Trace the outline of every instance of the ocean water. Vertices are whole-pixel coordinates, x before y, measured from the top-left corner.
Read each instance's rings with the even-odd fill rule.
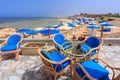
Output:
[[[51,18],[37,17],[1,17],[0,20],[0,28],[2,28],[9,27],[18,29],[19,28],[26,28],[33,29],[39,27],[45,27],[49,25],[53,26],[56,25],[60,24],[60,21],[59,20],[55,18]]]

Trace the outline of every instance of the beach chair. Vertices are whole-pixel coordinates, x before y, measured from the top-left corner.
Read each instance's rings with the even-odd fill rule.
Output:
[[[57,33],[59,34],[55,34],[53,38],[54,44],[55,42],[55,48],[56,46],[57,50],[61,52],[62,51],[67,50],[71,50],[73,47],[73,43],[71,41],[67,40],[65,40],[65,38],[63,34]]]
[[[45,68],[45,70],[46,70],[48,74],[50,74],[54,76],[54,80],[57,80],[57,77],[68,72],[69,69],[70,71],[69,70],[70,74],[72,74],[70,69],[71,69],[72,62],[71,59],[66,57],[61,54],[56,50],[54,50],[52,51],[51,52],[52,49],[46,50],[38,49],[38,52],[44,64]],[[49,51],[50,51],[51,51],[50,53]]]
[[[88,37],[87,39],[84,39],[86,40],[82,42],[77,45],[80,45],[80,48],[78,50],[85,54],[87,54],[89,52],[90,53],[88,57],[88,59],[93,58],[95,57],[93,56],[98,56],[98,55],[100,48],[103,44],[103,40],[101,38],[93,36]],[[91,53],[90,51],[91,49]]]
[[[110,64],[107,62],[99,58],[95,58],[95,59],[82,62],[83,63],[77,63],[78,66],[76,67],[76,71],[80,77],[81,78],[83,78],[80,80],[115,80],[115,71],[113,70],[120,70],[120,67],[115,67]],[[109,75],[109,71],[106,69],[107,67],[111,69],[113,74],[110,79]],[[99,63],[100,61],[100,65]],[[104,63],[104,67],[103,65]]]
[[[103,32],[111,32],[111,28],[105,28],[104,27]]]
[[[21,46],[22,45],[20,45],[22,40],[22,36],[21,36],[17,34],[14,34],[10,36],[7,38],[8,39],[4,41],[0,46],[0,61],[2,61],[2,55],[5,54],[15,53],[16,55],[15,59],[18,60],[19,60],[19,50]]]

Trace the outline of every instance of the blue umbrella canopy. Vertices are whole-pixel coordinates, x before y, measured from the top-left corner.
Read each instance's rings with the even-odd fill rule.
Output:
[[[72,23],[68,23],[68,26],[71,27],[75,27],[75,24]]]
[[[87,28],[96,29],[100,27],[96,25],[88,25]]]
[[[25,34],[29,34],[32,35],[32,38],[33,38],[33,35],[40,33],[39,32],[35,30],[30,30],[25,32],[27,33]]]
[[[94,19],[92,18],[88,18],[89,21],[94,21]]]
[[[18,33],[22,33],[24,38],[27,37],[25,36],[27,35],[23,34],[31,29],[24,28],[22,28],[15,31]]]
[[[15,32],[22,33],[23,33],[30,30],[31,29],[24,28],[22,28],[18,30]]]
[[[104,27],[112,27],[113,25],[114,24],[105,23],[101,23],[102,28],[101,29],[101,39],[103,35]],[[106,31],[107,30],[107,32],[111,30],[109,29],[107,29],[106,28],[105,33]]]
[[[53,26],[47,26],[44,28],[53,28]]]
[[[78,22],[83,22],[83,19],[81,18],[76,18]]]
[[[105,23],[101,23],[101,26],[113,26],[113,24]]]
[[[43,30],[41,30],[38,32],[44,35],[49,35],[49,30],[47,29]],[[52,30],[51,28],[50,33],[50,35],[55,34],[60,32],[60,30]]]
[[[32,30],[28,30],[30,31],[26,31],[26,33],[31,35],[38,34],[38,31]]]
[[[59,26],[64,26],[64,24],[59,24]]]
[[[59,28],[61,26],[58,25],[56,26],[53,27],[55,28]]]
[[[58,24],[60,25],[54,26],[54,28],[58,28],[62,26],[64,26],[64,24]]]
[[[95,23],[91,23],[88,25],[95,25]]]
[[[50,35],[55,34],[60,32],[60,30],[47,29],[43,30],[41,30],[38,32],[44,35],[48,35],[50,39]]]
[[[87,27],[87,28],[91,28],[92,30],[93,33],[93,29],[98,29],[100,27],[96,25],[90,25],[88,26]]]
[[[78,19],[79,23],[83,23],[83,19],[81,18]]]

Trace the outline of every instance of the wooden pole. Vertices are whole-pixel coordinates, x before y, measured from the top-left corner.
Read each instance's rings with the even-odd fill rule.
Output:
[[[48,31],[49,39],[50,37],[50,29],[49,27]]]
[[[93,29],[92,27],[92,31],[93,33]]]
[[[101,39],[103,36],[103,31],[104,27],[102,25],[101,32]]]

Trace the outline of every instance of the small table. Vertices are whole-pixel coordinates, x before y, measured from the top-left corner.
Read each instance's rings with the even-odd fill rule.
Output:
[[[69,57],[73,59],[73,71],[72,69],[73,73],[74,80],[76,80],[76,66],[77,66],[76,62],[80,62],[80,63],[86,60],[86,56],[90,54],[91,50],[89,50],[87,54],[85,54],[76,49],[76,46],[80,43],[82,43],[80,41],[76,40],[72,40],[73,44],[73,48],[70,49],[72,50],[66,50],[68,49],[64,50],[64,52],[65,56]]]

